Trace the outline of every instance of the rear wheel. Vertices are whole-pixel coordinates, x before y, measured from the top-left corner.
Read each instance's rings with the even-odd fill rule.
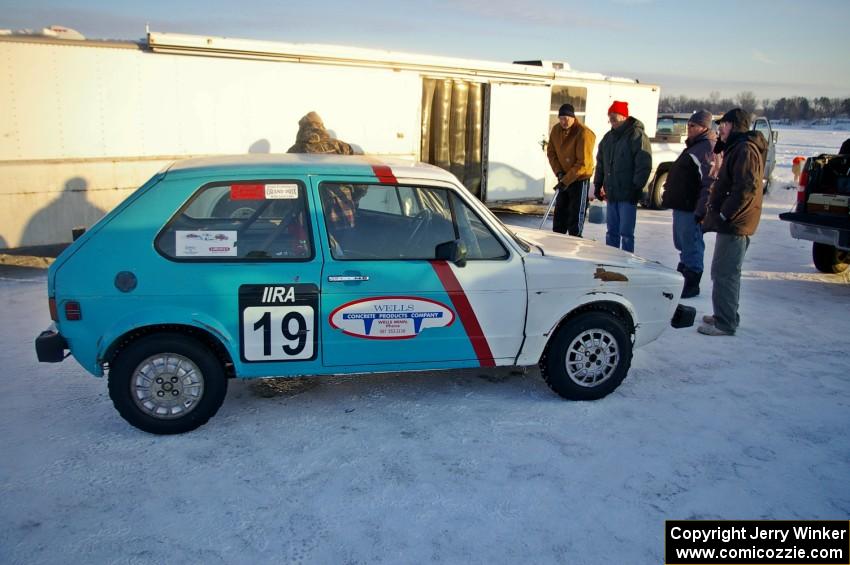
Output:
[[[813,261],[816,268],[823,273],[836,274],[844,272],[850,264],[850,252],[841,250],[833,246],[815,242],[812,249]]]
[[[570,320],[557,331],[540,363],[541,372],[545,381],[551,389],[564,398],[572,400],[592,400],[602,398],[617,388],[627,374],[632,359],[632,342],[623,320],[609,312],[592,311],[581,314]]]
[[[227,381],[220,361],[202,343],[185,335],[169,333],[148,336],[131,343],[115,357],[109,371],[109,393],[115,407],[123,418],[135,427],[152,434],[175,434],[193,430],[206,423],[217,411],[223,402],[227,388]]]

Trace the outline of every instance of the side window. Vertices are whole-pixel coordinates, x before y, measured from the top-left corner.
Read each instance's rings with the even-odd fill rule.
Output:
[[[770,140],[770,131],[767,120],[761,119],[756,119],[754,126],[755,131],[758,131],[762,133],[769,142]]]
[[[434,259],[436,245],[453,240],[458,237],[453,223],[448,191],[441,188],[382,185],[366,185],[323,182],[319,188],[320,199],[332,257],[339,260],[371,260]]]
[[[304,185],[297,181],[270,181],[210,183],[199,188],[186,205],[181,208],[159,233],[155,242],[156,249],[165,257],[185,261],[209,261],[310,260],[314,254]]]
[[[436,258],[436,245],[460,238],[466,244],[469,259],[502,259],[508,256],[507,251],[474,211],[455,193],[444,188],[428,187],[377,185],[357,185],[325,182],[319,187],[324,219],[328,233],[331,255],[338,260],[396,260],[411,259],[428,260]]]
[[[504,259],[508,257],[507,251],[492,232],[467,204],[462,201],[456,194],[452,192],[452,205],[454,210],[460,238],[467,248],[467,260],[489,260]]]
[[[360,195],[358,205],[359,209],[398,215],[402,213],[401,203],[398,198],[396,191],[388,190],[383,185],[351,185],[358,190]]]

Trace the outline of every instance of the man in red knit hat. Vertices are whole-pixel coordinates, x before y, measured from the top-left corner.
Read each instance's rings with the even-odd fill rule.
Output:
[[[595,198],[607,201],[607,223],[606,244],[634,253],[634,236],[637,206],[652,168],[651,146],[641,121],[629,116],[628,102],[614,101],[608,111],[609,122],[612,127],[603,137],[598,147],[596,169],[594,178]]]

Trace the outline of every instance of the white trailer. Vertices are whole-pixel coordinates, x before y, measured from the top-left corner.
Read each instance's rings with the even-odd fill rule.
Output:
[[[625,100],[652,137],[656,122],[659,88],[632,80],[570,70],[567,64],[546,62],[502,63],[329,46],[282,43],[151,32],[140,42],[73,40],[18,35],[0,36],[0,65],[4,72],[0,96],[0,248],[69,242],[72,226],[92,224],[158,170],[177,159],[195,156],[260,152],[285,152],[294,142],[299,117],[316,110],[337,137],[359,146],[368,154],[426,161],[450,170],[477,196],[489,204],[548,201],[554,181],[544,148],[561,102],[573,103],[579,117],[601,138],[608,127],[606,111],[612,100]]]

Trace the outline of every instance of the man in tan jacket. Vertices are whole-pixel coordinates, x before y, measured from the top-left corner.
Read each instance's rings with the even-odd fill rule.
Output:
[[[552,169],[559,181],[555,188],[558,192],[553,217],[553,231],[581,237],[585,219],[589,193],[589,183],[594,169],[593,152],[595,141],[595,134],[576,119],[574,108],[571,104],[563,104],[559,110],[559,123],[554,125],[551,131],[547,148],[547,153]]]

